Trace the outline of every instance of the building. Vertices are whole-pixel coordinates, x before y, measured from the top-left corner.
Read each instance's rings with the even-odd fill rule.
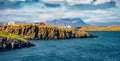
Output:
[[[67,28],[72,28],[72,26],[68,25]]]
[[[12,21],[10,22],[8,22],[7,25],[14,25],[16,23]]]
[[[67,26],[61,26],[64,28],[71,28],[73,27],[69,25]]]
[[[39,22],[35,24],[39,25],[43,25],[42,26],[47,24],[43,23],[45,22]]]

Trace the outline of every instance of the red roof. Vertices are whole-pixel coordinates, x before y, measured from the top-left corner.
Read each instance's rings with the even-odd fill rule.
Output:
[[[46,25],[45,24],[44,22],[40,22],[36,24],[42,25]]]

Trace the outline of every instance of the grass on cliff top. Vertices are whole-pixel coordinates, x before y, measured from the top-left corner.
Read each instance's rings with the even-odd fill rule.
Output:
[[[83,27],[79,30],[91,31],[120,31],[120,26],[113,26],[101,27],[93,26],[89,26],[87,27]]]
[[[25,41],[24,36],[19,35],[15,34],[7,33],[9,32],[0,31],[0,36],[8,37],[21,40],[21,41]]]

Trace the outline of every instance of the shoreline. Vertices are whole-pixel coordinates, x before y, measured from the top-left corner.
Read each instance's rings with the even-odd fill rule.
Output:
[[[34,46],[36,46],[28,41],[29,40],[57,40],[61,39],[59,40],[64,39],[83,38],[92,38],[99,37],[94,35],[88,34],[90,33],[82,30],[78,30],[74,28],[65,28],[53,26],[44,25],[46,26],[44,26],[32,24],[16,24],[14,25],[0,25],[0,35],[2,35],[1,37],[1,41],[4,42],[1,46],[2,46],[0,49],[2,50],[6,49],[5,50],[13,49],[12,50],[21,48]],[[15,45],[16,44],[12,44],[12,43],[15,38],[17,44]],[[25,39],[28,44],[25,43],[24,45],[25,40],[24,42],[23,39]],[[6,39],[4,41],[3,37],[4,38]],[[6,36],[7,36],[9,37],[4,37]],[[20,42],[21,40],[22,40],[22,42]],[[5,44],[8,43],[10,44]],[[10,36],[10,40],[9,38]],[[13,46],[15,47],[12,47]]]

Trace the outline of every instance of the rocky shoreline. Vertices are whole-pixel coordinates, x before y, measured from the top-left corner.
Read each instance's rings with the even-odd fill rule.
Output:
[[[75,29],[76,28],[66,28],[51,26],[46,25],[42,26],[33,24],[16,24],[14,25],[0,25],[0,29],[1,33],[0,33],[1,35],[3,34],[7,34],[7,32],[9,36],[11,36],[11,37],[5,37],[7,35],[1,36],[0,36],[0,50],[16,49],[21,48],[34,46],[33,44],[26,40],[44,40],[59,39],[63,39],[78,38],[89,38],[98,37],[93,35],[92,35],[87,32]],[[11,38],[13,36],[17,38]]]
[[[12,49],[20,49],[21,48],[34,46],[35,45],[26,40],[21,40],[8,37],[2,36],[0,36],[0,51],[4,51]]]

